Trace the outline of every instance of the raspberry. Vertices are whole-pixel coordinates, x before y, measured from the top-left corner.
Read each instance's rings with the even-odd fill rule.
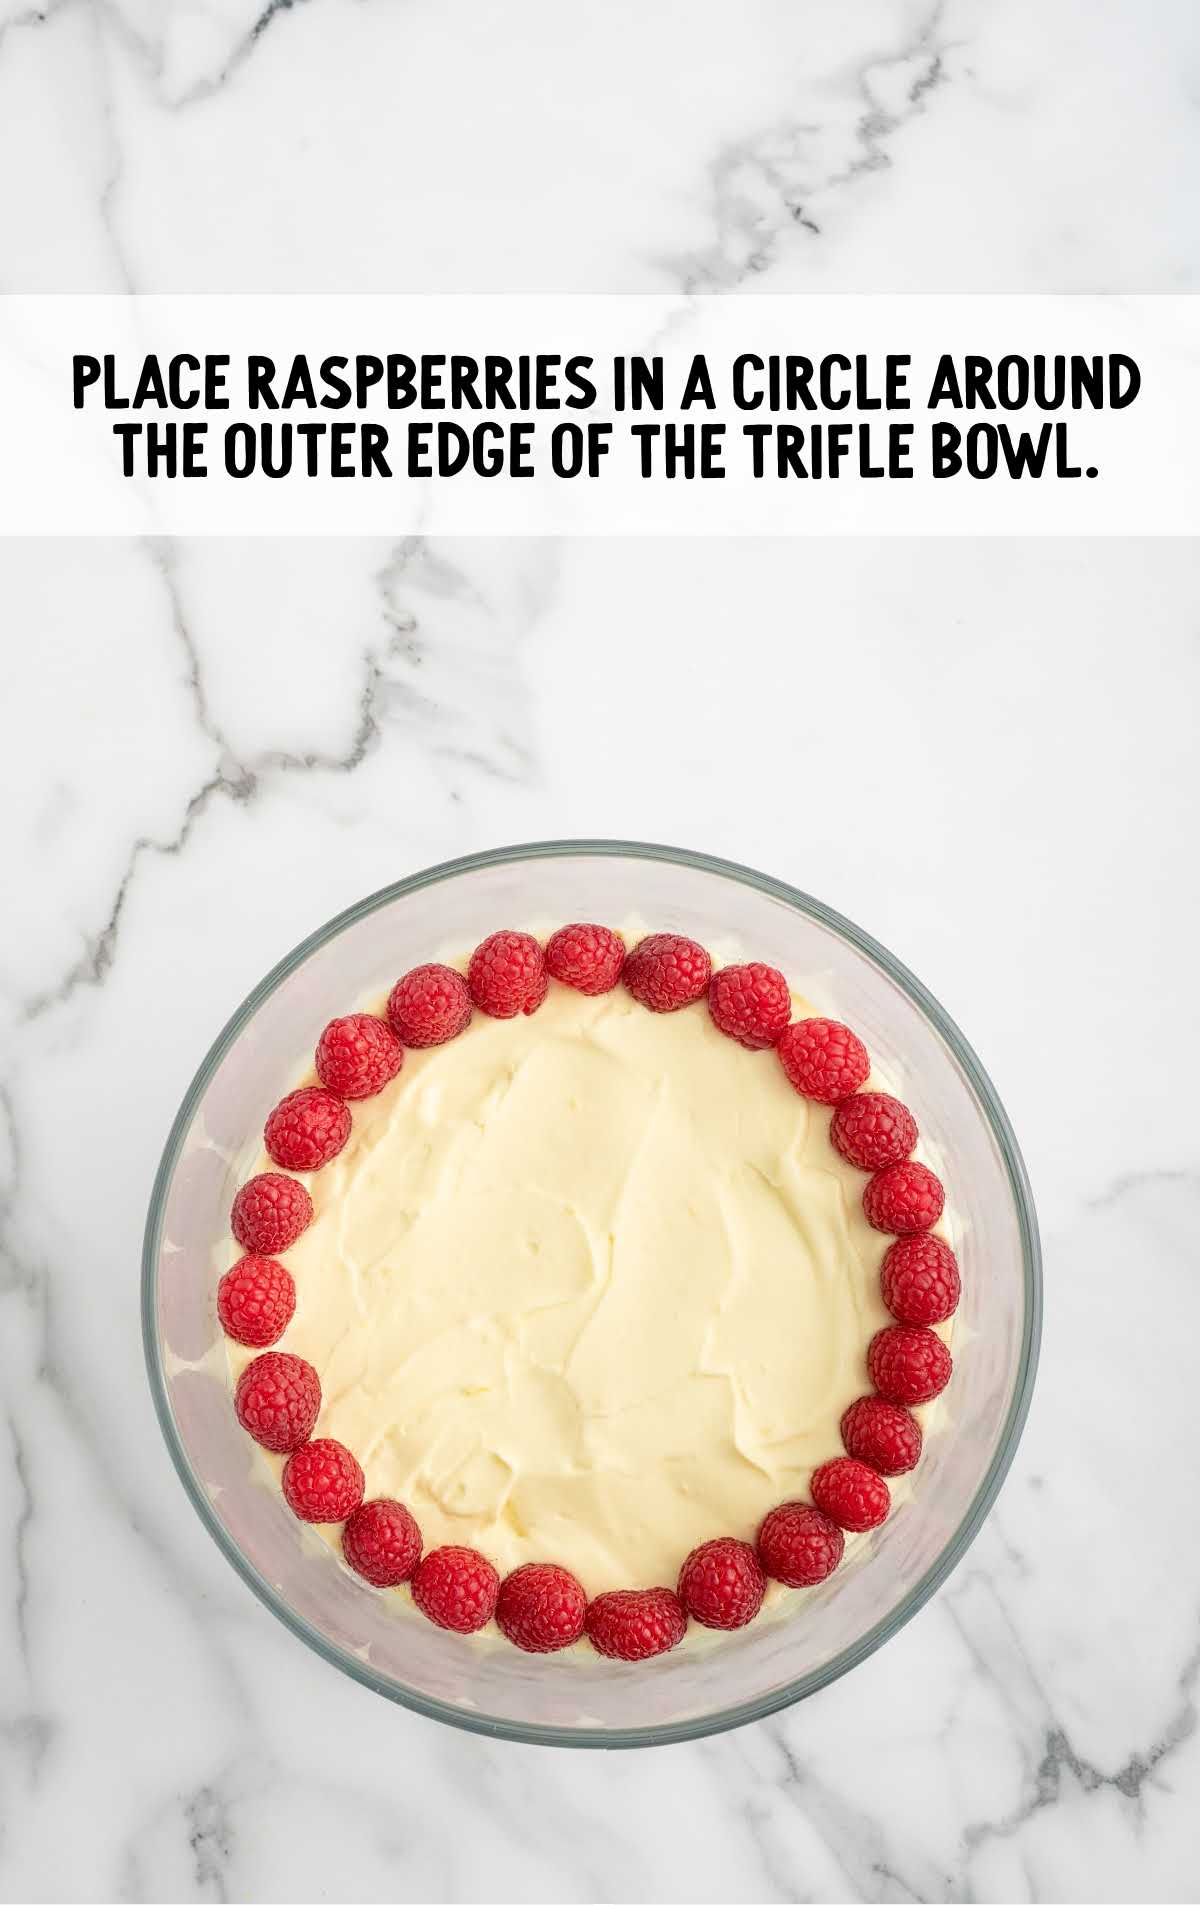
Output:
[[[403,1045],[415,1049],[429,1048],[448,1041],[464,1030],[472,1015],[471,997],[466,981],[459,972],[440,964],[425,964],[414,968],[398,980],[389,995],[387,1010],[392,1029]]]
[[[778,970],[759,962],[723,968],[713,976],[709,989],[708,1000],[711,1017],[719,1030],[751,1051],[775,1045],[788,1024],[791,1016],[791,998],[786,980]]]
[[[919,1426],[907,1410],[879,1395],[861,1397],[848,1407],[841,1418],[841,1434],[847,1453],[883,1476],[893,1476],[908,1472],[915,1467],[922,1450],[922,1434]]]
[[[750,1622],[759,1611],[765,1592],[765,1579],[754,1549],[748,1543],[729,1537],[721,1537],[698,1545],[685,1560],[678,1581],[678,1595],[690,1615],[705,1627],[732,1630]]]
[[[870,1342],[867,1359],[869,1375],[877,1391],[889,1401],[911,1407],[931,1400],[942,1392],[950,1378],[953,1366],[951,1354],[941,1339],[931,1329],[898,1324],[881,1329]]]
[[[277,1453],[290,1453],[308,1441],[322,1403],[320,1383],[315,1369],[306,1360],[287,1352],[269,1351],[248,1363],[237,1382],[234,1399],[235,1413],[243,1429],[263,1447]]]
[[[286,1095],[268,1117],[264,1131],[265,1146],[273,1162],[289,1170],[313,1171],[327,1163],[343,1149],[351,1132],[351,1114],[340,1098],[322,1087],[303,1087]]]
[[[313,1206],[309,1193],[295,1178],[269,1171],[249,1180],[236,1193],[231,1214],[231,1226],[235,1239],[245,1251],[255,1254],[273,1256],[290,1247],[312,1220]]]
[[[546,946],[545,963],[550,976],[589,997],[610,991],[620,979],[625,960],[625,945],[619,935],[605,927],[593,924],[573,924],[562,927],[552,935]]]
[[[295,1285],[289,1272],[271,1257],[247,1254],[228,1270],[218,1283],[217,1300],[218,1316],[225,1333],[239,1343],[250,1347],[265,1348],[278,1340],[294,1313],[296,1300]]]
[[[868,1222],[877,1230],[901,1234],[926,1231],[940,1218],[944,1205],[944,1188],[936,1176],[926,1165],[914,1160],[887,1166],[870,1179],[864,1191],[863,1206]]]
[[[358,1100],[377,1094],[399,1071],[403,1061],[403,1049],[391,1028],[380,1018],[360,1013],[333,1020],[323,1031],[316,1050],[315,1067],[322,1084],[343,1099]]]
[[[502,931],[491,935],[476,948],[470,959],[467,980],[472,1000],[482,1010],[492,1017],[507,1018],[534,1012],[544,1001],[548,984],[543,952],[536,939],[524,932]]]
[[[434,1624],[462,1634],[473,1633],[484,1627],[493,1616],[500,1585],[498,1572],[486,1558],[473,1549],[459,1546],[443,1546],[428,1553],[416,1568],[411,1584],[413,1599],[420,1611]]]
[[[345,1521],[362,1503],[365,1484],[362,1468],[348,1449],[340,1442],[331,1438],[318,1438],[306,1443],[289,1456],[282,1473],[282,1489],[288,1504],[299,1519],[314,1523],[336,1523]]]
[[[918,1127],[909,1109],[889,1094],[880,1092],[855,1093],[837,1106],[830,1127],[830,1140],[836,1150],[851,1164],[873,1173],[907,1158],[917,1143]]]
[[[792,1588],[818,1585],[839,1566],[844,1550],[844,1536],[841,1528],[817,1508],[798,1502],[787,1502],[768,1512],[758,1532],[757,1550],[764,1573]]]
[[[348,1565],[365,1580],[379,1588],[394,1587],[409,1579],[421,1558],[422,1538],[418,1524],[408,1509],[394,1500],[379,1498],[363,1503],[349,1516],[342,1533],[342,1550]]]
[[[781,1035],[777,1048],[785,1073],[796,1091],[805,1097],[825,1105],[837,1105],[860,1087],[869,1074],[870,1062],[865,1046],[849,1028],[835,1020],[813,1017],[793,1023]]]
[[[819,1509],[842,1528],[852,1532],[864,1532],[878,1526],[885,1520],[890,1508],[890,1492],[885,1481],[862,1462],[847,1455],[822,1464],[812,1475],[810,1486],[814,1501]]]
[[[670,933],[657,933],[643,938],[626,959],[623,976],[625,985],[634,998],[649,1009],[659,1012],[674,1011],[704,997],[711,977],[711,961],[705,949],[691,939]]]
[[[666,1587],[640,1590],[620,1590],[601,1594],[588,1606],[585,1624],[587,1636],[594,1649],[604,1657],[628,1661],[639,1661],[670,1651],[683,1638],[687,1625],[687,1615],[677,1596]]]
[[[587,1601],[583,1588],[572,1574],[556,1564],[528,1563],[510,1573],[501,1585],[495,1611],[497,1624],[510,1643],[529,1653],[555,1652],[574,1643],[584,1630]]]
[[[881,1268],[881,1288],[885,1306],[900,1323],[930,1325],[946,1320],[955,1312],[960,1296],[960,1276],[954,1252],[941,1238],[925,1233],[913,1233],[896,1239],[885,1252]]]

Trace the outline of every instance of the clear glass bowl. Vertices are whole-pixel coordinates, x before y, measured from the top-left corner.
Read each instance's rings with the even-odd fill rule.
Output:
[[[154,1186],[143,1249],[143,1326],[150,1385],[169,1450],[196,1511],[234,1568],[270,1609],[318,1653],[357,1680],[412,1709],[469,1729],[522,1741],[604,1747],[646,1745],[701,1736],[766,1715],[819,1689],[870,1654],[920,1608],[960,1560],[994,1500],[1015,1448],[1030,1400],[1040,1328],[1041,1282],[1036,1220],[1025,1171],[1005,1114],[979,1061],[941,1007],[885,949],[819,902],[755,871],[697,854],[634,842],[544,842],[475,855],[418,873],[364,900],[301,943],[250,995],[209,1051],[174,1120]],[[498,926],[542,918],[620,920],[633,914],[708,942],[736,937],[749,955],[774,963],[859,1030],[884,1071],[902,1086],[931,1145],[947,1159],[964,1276],[945,1432],[930,1436],[913,1495],[845,1568],[778,1617],[632,1669],[594,1657],[539,1658],[445,1634],[358,1582],[262,1483],[230,1405],[215,1309],[214,1247],[226,1237],[235,1165],[301,1058],[334,1012],[449,943],[472,944]]]

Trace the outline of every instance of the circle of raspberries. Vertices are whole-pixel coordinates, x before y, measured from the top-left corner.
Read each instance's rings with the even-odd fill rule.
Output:
[[[764,1574],[791,1588],[814,1586],[825,1580],[839,1566],[844,1550],[844,1535],[841,1527],[820,1509],[804,1503],[791,1502],[780,1505],[768,1513],[757,1532],[757,1551]]]
[[[679,1576],[677,1594],[690,1616],[702,1625],[713,1629],[733,1630],[751,1622],[760,1609],[765,1592],[765,1577],[754,1549],[749,1543],[730,1537],[719,1537],[699,1545],[687,1556]]]
[[[463,975],[444,964],[430,963],[416,967],[401,977],[393,987],[387,1002],[388,1018],[393,1031],[404,1047],[421,1050],[448,1042],[464,1030],[472,1015],[471,995]]]
[[[585,1592],[576,1578],[566,1569],[555,1564],[532,1562],[518,1567],[502,1581],[494,1614],[498,1626],[508,1640],[522,1650],[531,1653],[555,1652],[572,1644],[583,1634],[587,1603]]]
[[[265,1147],[273,1162],[287,1170],[314,1171],[327,1163],[343,1149],[351,1133],[351,1113],[342,1099],[323,1087],[298,1088],[285,1096],[269,1115],[264,1130]]]
[[[283,1333],[295,1310],[296,1296],[294,1281],[285,1267],[269,1256],[245,1255],[227,1271],[218,1284],[217,1299],[218,1316],[225,1334],[246,1347],[265,1348],[276,1342]]]
[[[545,951],[546,970],[551,977],[588,996],[597,996],[613,989],[620,979],[626,958],[626,948],[621,937],[606,927],[589,923],[576,923],[559,928],[548,940]]]
[[[940,1394],[950,1379],[953,1367],[951,1353],[941,1339],[929,1328],[895,1324],[880,1330],[869,1345],[867,1359],[869,1376],[877,1391],[888,1400],[909,1407],[928,1402]]]
[[[410,1511],[399,1502],[384,1497],[362,1502],[348,1517],[342,1533],[343,1555],[350,1567],[373,1586],[380,1588],[394,1587],[408,1580],[419,1563],[423,1544],[419,1526]]]
[[[290,1247],[313,1219],[312,1199],[305,1187],[294,1178],[281,1173],[267,1172],[254,1177],[241,1186],[234,1199],[231,1215],[231,1227],[236,1241],[248,1253],[273,1257]]]
[[[919,1135],[916,1122],[908,1108],[890,1094],[879,1092],[858,1092],[841,1102],[835,1109],[830,1128],[830,1140],[836,1150],[851,1164],[866,1171],[875,1172],[906,1159],[915,1147]]]
[[[403,1061],[403,1048],[391,1027],[381,1019],[365,1013],[357,1013],[331,1021],[324,1030],[316,1048],[315,1068],[322,1085],[342,1099],[359,1100],[375,1095],[398,1074]]]
[[[922,1450],[922,1432],[917,1422],[905,1408],[878,1395],[860,1397],[849,1406],[842,1416],[840,1427],[844,1446],[848,1454],[886,1477],[903,1474],[915,1467]]]
[[[474,1633],[486,1626],[494,1614],[500,1583],[498,1572],[482,1554],[468,1547],[448,1545],[433,1550],[422,1559],[411,1579],[411,1589],[414,1602],[423,1615],[436,1625],[461,1634]]]
[[[835,1458],[817,1468],[811,1479],[810,1486],[814,1502],[818,1508],[841,1528],[851,1532],[865,1532],[878,1526],[885,1520],[890,1508],[890,1492],[885,1481],[863,1462],[848,1456]]]
[[[276,1453],[291,1453],[309,1440],[321,1405],[321,1386],[316,1370],[304,1358],[285,1352],[271,1350],[255,1358],[244,1368],[235,1387],[234,1406],[239,1424],[261,1446]]]
[[[594,1650],[605,1657],[629,1662],[645,1660],[671,1650],[682,1640],[687,1626],[687,1614],[676,1594],[666,1587],[637,1590],[615,1590],[598,1595],[588,1606],[585,1622],[586,1635]]]
[[[365,1487],[364,1473],[357,1460],[342,1443],[332,1438],[316,1438],[304,1444],[288,1457],[282,1476],[282,1489],[289,1506],[299,1519],[312,1523],[343,1523],[362,1503]]]
[[[863,1195],[863,1206],[868,1222],[879,1231],[901,1234],[926,1231],[940,1218],[944,1207],[944,1190],[939,1179],[928,1167],[915,1159],[885,1167],[869,1180]]]
[[[947,1320],[957,1308],[961,1287],[959,1270],[954,1252],[942,1239],[927,1233],[912,1233],[897,1238],[885,1252],[881,1269],[881,1291],[885,1305],[898,1322],[928,1326]]]
[[[804,1097],[827,1106],[837,1106],[864,1083],[870,1071],[870,1060],[863,1042],[849,1028],[837,1021],[813,1016],[790,1024],[780,1037],[777,1048],[784,1071],[794,1089]]]
[[[695,941],[673,933],[659,933],[644,937],[627,957],[622,977],[626,988],[639,1003],[656,1012],[674,1011],[701,999],[707,991],[711,976],[711,960],[706,950]]]
[[[775,968],[757,962],[723,968],[713,975],[709,987],[708,1000],[710,1015],[719,1030],[747,1049],[758,1050],[775,1045],[788,1025],[791,1014],[791,994],[784,975]]]
[[[544,956],[541,946],[533,936],[525,932],[501,931],[488,936],[472,953],[468,968],[467,980],[472,1002],[490,1016],[503,1019],[534,1012],[545,1000],[548,983]]]

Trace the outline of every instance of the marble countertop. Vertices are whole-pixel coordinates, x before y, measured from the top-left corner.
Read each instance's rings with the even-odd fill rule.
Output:
[[[0,542],[8,931],[0,937],[0,1896],[7,1899],[884,1900],[1196,1899],[1200,1573],[1193,1387],[1200,1316],[1194,1094],[1198,901],[1195,888],[1198,543]],[[965,1028],[1000,1088],[1025,1149],[1043,1222],[1048,1296],[1042,1370],[1026,1435],[995,1512],[948,1586],[884,1650],[803,1707],[713,1741],[620,1756],[511,1747],[436,1727],[368,1695],[307,1653],[250,1597],[203,1532],[168,1466],[142,1374],[136,1274],[148,1188],[171,1116],[211,1035],[266,968],[320,919],[412,868],[487,844],[589,832],[676,841],[763,866],[852,915],[916,969]],[[0,0],[0,176],[0,289],[1195,289],[1200,19],[1191,5],[792,3],[597,8],[223,0]]]

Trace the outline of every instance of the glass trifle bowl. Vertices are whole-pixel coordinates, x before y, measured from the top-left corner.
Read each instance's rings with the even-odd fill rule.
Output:
[[[948,1015],[908,971],[864,932],[815,900],[761,873],[698,853],[639,843],[590,840],[536,843],[470,856],[417,873],[369,897],[317,930],[261,981],[220,1034],[188,1090],[167,1140],[148,1211],[143,1264],[143,1328],[150,1384],[169,1451],[196,1512],[234,1568],[277,1617],[328,1662],[410,1709],[485,1734],[544,1744],[618,1747],[694,1738],[759,1718],[810,1694],[868,1656],[922,1606],[960,1560],[994,1501],[1021,1432],[1032,1389],[1040,1328],[1041,1282],[1036,1218],[1024,1168],[1006,1116],[983,1068]],[[265,1120],[328,1021],[449,946],[470,947],[500,926],[590,918],[619,925],[631,917],[776,965],[820,1007],[855,1027],[880,1071],[913,1108],[931,1154],[946,1163],[963,1287],[953,1333],[955,1372],[908,1494],[823,1585],[795,1594],[736,1633],[691,1637],[671,1653],[633,1667],[578,1649],[547,1657],[443,1631],[358,1579],[264,1481],[260,1454],[236,1422],[214,1296],[229,1254],[229,1208]]]

